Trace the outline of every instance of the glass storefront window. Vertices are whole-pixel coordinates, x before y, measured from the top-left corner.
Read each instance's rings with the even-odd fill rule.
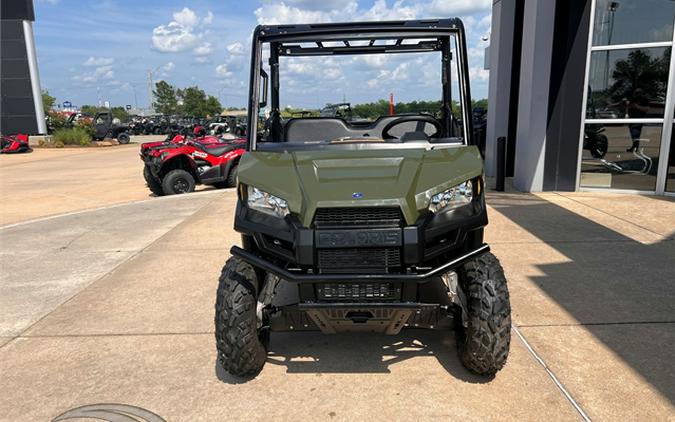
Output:
[[[593,46],[672,41],[675,12],[675,2],[671,0],[596,0],[595,21],[593,33]]]
[[[583,146],[580,187],[589,187],[651,191],[655,190],[662,131],[662,124],[612,124],[606,125],[586,123]]]
[[[669,154],[669,158],[666,177],[666,185],[665,190],[668,192],[675,192],[675,122],[673,125],[673,130],[671,133],[670,149]]]
[[[631,118],[663,118],[666,98],[671,51],[671,47],[665,48],[652,48],[597,51],[591,53],[591,60],[588,99],[586,115],[586,119]]]

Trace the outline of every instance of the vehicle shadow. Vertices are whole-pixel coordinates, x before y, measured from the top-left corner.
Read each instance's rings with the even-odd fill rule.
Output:
[[[390,336],[382,334],[364,333],[342,333],[331,335],[325,335],[317,331],[289,332],[280,332],[272,333],[268,357],[266,364],[285,367],[288,374],[341,374],[360,373],[385,374],[391,372],[391,366],[413,358],[432,357],[453,377],[466,382],[480,384],[490,382],[494,377],[480,376],[473,374],[463,367],[457,355],[456,344],[453,332],[445,332],[434,330],[408,329],[403,331],[398,335]],[[216,362],[216,374],[221,381],[232,384],[247,382],[251,379],[231,377]]]
[[[495,210],[530,234],[545,242],[546,248],[560,255],[550,263],[536,265],[539,274],[527,278],[567,312],[598,340],[606,346],[671,402],[675,403],[675,334],[675,250],[674,233],[662,233],[665,239],[649,244],[639,242],[605,226],[536,196],[521,194],[501,194],[489,193],[488,202]],[[519,264],[515,255],[502,260],[507,272]],[[636,225],[645,214],[635,209]],[[500,245],[496,244],[493,248],[498,257]],[[504,243],[503,248],[514,248]]]

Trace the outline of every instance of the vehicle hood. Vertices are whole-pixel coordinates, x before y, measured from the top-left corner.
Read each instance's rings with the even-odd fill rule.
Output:
[[[421,212],[426,210],[432,196],[469,179],[482,175],[483,170],[481,157],[476,146],[454,146],[449,148],[429,149],[354,150],[350,151],[338,150],[275,152],[252,151],[244,155],[239,165],[238,176],[240,182],[255,187],[286,200],[292,213],[296,214],[305,226],[310,226],[316,208],[322,207],[400,206],[408,224],[414,224]]]

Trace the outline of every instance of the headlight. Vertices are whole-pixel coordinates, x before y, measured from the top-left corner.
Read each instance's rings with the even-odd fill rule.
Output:
[[[289,214],[287,201],[283,199],[270,194],[252,186],[248,186],[248,192],[247,203],[248,207],[264,213],[282,218]]]
[[[437,213],[443,210],[450,210],[470,203],[473,196],[473,189],[471,181],[467,181],[435,195],[431,198],[431,202],[429,206],[429,210],[435,213]]]

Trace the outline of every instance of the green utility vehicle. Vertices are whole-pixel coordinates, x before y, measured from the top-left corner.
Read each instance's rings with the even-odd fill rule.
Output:
[[[249,150],[239,162],[235,229],[242,234],[242,247],[234,246],[220,278],[216,301],[215,332],[219,362],[225,370],[236,376],[256,375],[265,364],[271,331],[296,330],[320,330],[326,334],[348,331],[376,332],[396,335],[406,326],[456,331],[458,355],[465,366],[476,374],[493,375],[504,366],[509,351],[511,321],[509,295],[503,270],[482,239],[487,220],[482,158],[472,136],[472,120],[465,33],[460,19],[303,25],[258,26],[253,35],[247,133]],[[287,60],[315,60],[319,68],[349,54],[347,66],[358,66],[359,55],[391,55],[390,59],[427,54],[438,60],[438,66],[425,68],[423,62],[414,61],[415,77],[438,76],[417,82],[429,85],[440,100],[438,114],[385,115],[371,121],[348,121],[339,116],[280,119],[280,98],[284,85],[278,68]],[[269,108],[269,119],[261,125],[256,118],[264,108]],[[379,72],[395,84],[401,72]],[[357,87],[361,92],[378,86],[378,81]],[[400,86],[397,96],[410,87],[408,81]]]

